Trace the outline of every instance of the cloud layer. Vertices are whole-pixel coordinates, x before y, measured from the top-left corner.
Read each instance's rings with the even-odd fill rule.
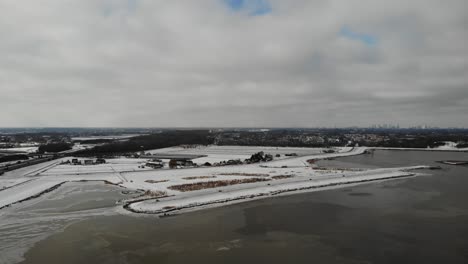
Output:
[[[242,6],[236,9],[225,0],[178,1],[132,0],[44,0],[40,1],[0,0],[0,92],[0,126],[277,126],[363,126],[379,123],[390,123],[403,125],[424,124],[440,126],[468,126],[468,15],[466,0],[425,0],[403,1],[347,0],[242,1]]]

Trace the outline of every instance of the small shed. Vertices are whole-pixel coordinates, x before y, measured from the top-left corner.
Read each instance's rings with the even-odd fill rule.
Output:
[[[164,165],[163,162],[159,162],[151,161],[149,163],[148,161],[145,165],[145,166],[150,167],[154,169],[161,168],[163,168]]]

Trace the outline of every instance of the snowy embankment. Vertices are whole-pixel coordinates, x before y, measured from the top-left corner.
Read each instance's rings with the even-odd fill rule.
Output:
[[[65,183],[69,182],[92,181],[100,181],[115,184],[122,182],[121,178],[115,175],[98,177],[82,175],[84,176],[66,177],[46,177],[30,178],[19,183],[8,187],[0,191],[0,210],[7,207],[32,199],[37,198],[46,193],[51,192]]]
[[[0,149],[1,152],[6,152],[4,153],[13,152],[17,152],[30,153],[34,153],[38,151],[38,147],[36,146],[24,147],[8,148],[4,148]]]
[[[65,182],[62,181],[52,180],[37,179],[28,181],[22,184],[19,184],[12,188],[5,189],[0,192],[0,210],[11,205],[17,203],[40,196],[42,194],[58,187]]]
[[[282,180],[275,182],[256,184],[248,184],[245,186],[235,186],[218,190],[203,190],[175,196],[158,200],[153,199],[149,200],[130,203],[126,205],[126,209],[138,213],[147,213],[163,215],[189,210],[194,210],[207,207],[218,206],[281,195],[291,194],[299,192],[306,192],[315,191],[349,185],[360,184],[375,181],[379,181],[413,176],[416,174],[408,171],[418,169],[425,169],[430,167],[424,166],[409,167],[386,169],[378,169],[355,173],[349,176],[340,173],[326,176],[320,178],[316,177],[309,178],[305,177],[300,177],[303,179],[291,181],[287,180]]]

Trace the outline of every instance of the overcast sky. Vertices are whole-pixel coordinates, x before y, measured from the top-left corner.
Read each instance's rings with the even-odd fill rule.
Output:
[[[404,126],[416,124],[468,127],[468,4],[465,0],[257,0],[83,0],[0,0],[0,127],[19,126],[143,126],[147,127],[188,126],[235,126],[270,127],[363,126],[386,123]]]

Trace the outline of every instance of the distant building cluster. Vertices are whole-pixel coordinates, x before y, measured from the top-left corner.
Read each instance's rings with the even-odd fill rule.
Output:
[[[67,160],[62,162],[61,164],[78,165],[92,165],[105,164],[106,162],[106,160],[102,158],[90,159],[86,159],[72,158],[71,160]]]

